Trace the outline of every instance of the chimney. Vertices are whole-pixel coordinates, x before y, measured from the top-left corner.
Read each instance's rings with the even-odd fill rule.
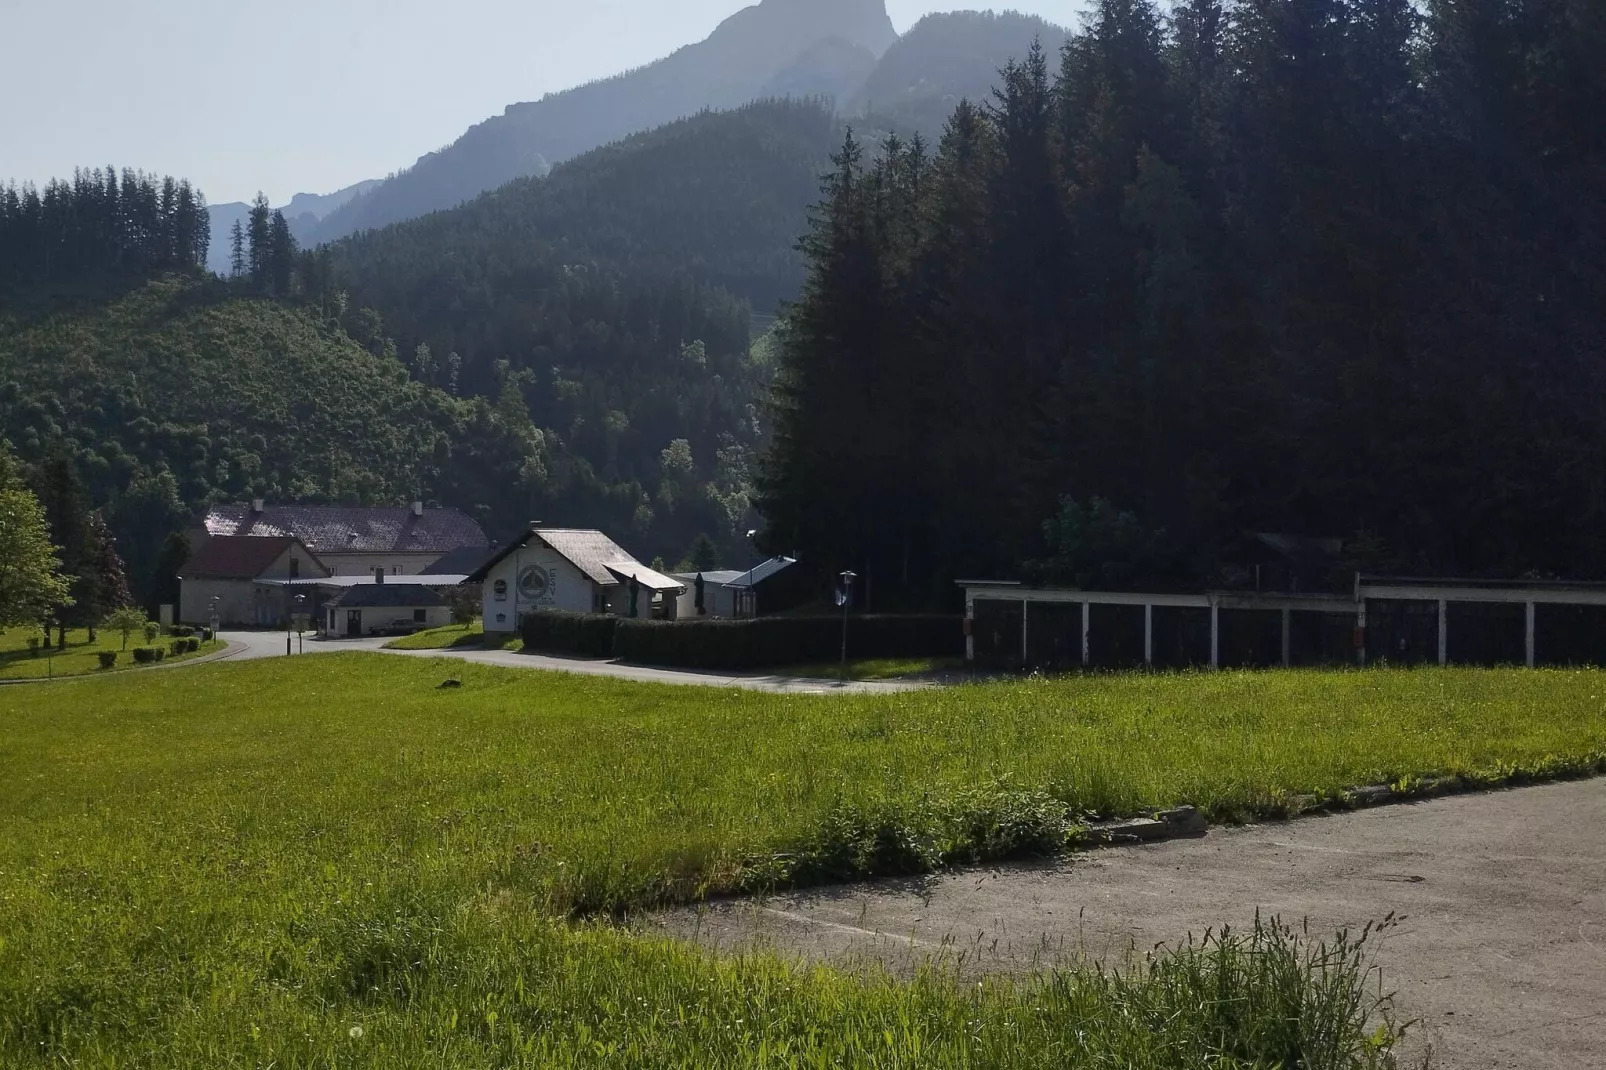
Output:
[[[416,518],[422,518],[424,514],[424,507],[422,502],[416,501],[411,504],[412,515]]]
[[[264,513],[265,509],[265,504],[264,500],[260,498],[252,499],[251,506],[251,511],[253,515],[260,515]]]

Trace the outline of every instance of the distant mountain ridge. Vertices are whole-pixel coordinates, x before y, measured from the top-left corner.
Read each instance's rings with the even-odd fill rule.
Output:
[[[382,180],[365,180],[330,194],[297,193],[288,204],[280,208],[290,225],[293,235],[303,244],[315,241],[318,224],[327,216],[359,196],[380,185]],[[251,206],[243,202],[229,202],[208,206],[211,237],[207,261],[208,269],[220,274],[226,274],[230,268],[232,226],[237,221],[245,223]]]
[[[415,165],[329,215],[315,232],[324,241],[458,205],[474,196],[606,144],[706,110],[736,108],[764,95],[768,86],[820,43],[834,38],[879,57],[898,39],[883,0],[764,0],[725,19],[708,38],[640,69],[512,107],[472,128],[450,146],[420,158]]]

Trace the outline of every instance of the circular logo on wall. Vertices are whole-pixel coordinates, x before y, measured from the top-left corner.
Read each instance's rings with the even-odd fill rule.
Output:
[[[520,571],[517,581],[521,598],[532,601],[542,601],[552,596],[553,588],[552,578],[544,567],[537,566],[528,566]]]

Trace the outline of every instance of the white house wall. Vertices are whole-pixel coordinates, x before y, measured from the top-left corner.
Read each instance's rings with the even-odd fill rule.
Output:
[[[212,609],[212,599],[216,597],[219,622],[226,626],[258,627],[281,624],[288,613],[285,588],[259,586],[253,579],[215,578],[182,578],[177,620],[192,625],[209,625]],[[290,546],[257,579],[290,580],[290,564],[293,558],[297,563],[297,578],[312,582],[328,574],[308,559],[307,553],[298,546]]]
[[[321,553],[314,551],[335,576],[372,576],[376,569],[383,568],[387,575],[419,575],[444,555],[437,553],[412,554],[378,553],[355,554]]]
[[[542,609],[586,613],[597,612],[601,607],[597,600],[598,585],[566,559],[545,545],[533,540],[500,562],[491,570],[484,585],[483,610],[484,627],[487,632],[510,633],[517,630],[519,620],[524,614]],[[534,579],[535,570],[545,574],[544,594],[531,596],[538,586],[534,583],[520,584],[520,577]]]

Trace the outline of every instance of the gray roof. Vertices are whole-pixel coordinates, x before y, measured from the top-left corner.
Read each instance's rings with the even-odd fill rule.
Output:
[[[402,609],[443,607],[449,604],[443,592],[436,588],[420,585],[404,585],[387,583],[352,587],[345,590],[329,604],[339,608],[393,608]]]
[[[724,586],[745,575],[745,573],[732,570],[720,570],[700,573],[706,586]],[[688,585],[694,584],[696,579],[699,574],[694,572],[682,573],[670,573],[673,578],[682,581]]]
[[[475,571],[493,556],[494,548],[475,546],[457,549],[446,554],[423,570],[421,574],[428,576],[450,576],[465,577]]]
[[[649,590],[684,592],[687,586],[681,581],[661,574],[633,560],[611,562],[606,566],[609,572],[623,583],[633,580]]]
[[[468,577],[468,582],[484,582],[493,567],[533,540],[538,540],[566,559],[591,580],[601,586],[618,586],[621,581],[609,568],[625,568],[628,575],[638,570],[656,576],[626,551],[600,531],[592,529],[560,529],[543,527],[532,529],[521,538],[515,540]]]
[[[466,547],[489,548],[489,542],[479,524],[457,509],[423,509],[419,516],[410,507],[370,507],[299,505],[267,505],[258,513],[248,504],[214,506],[204,516],[204,526],[211,536],[296,537],[314,553],[323,556],[350,553],[446,554]]]
[[[742,574],[735,579],[726,583],[725,587],[742,589],[755,587],[797,563],[795,558],[777,557],[769,559],[748,572]]]

